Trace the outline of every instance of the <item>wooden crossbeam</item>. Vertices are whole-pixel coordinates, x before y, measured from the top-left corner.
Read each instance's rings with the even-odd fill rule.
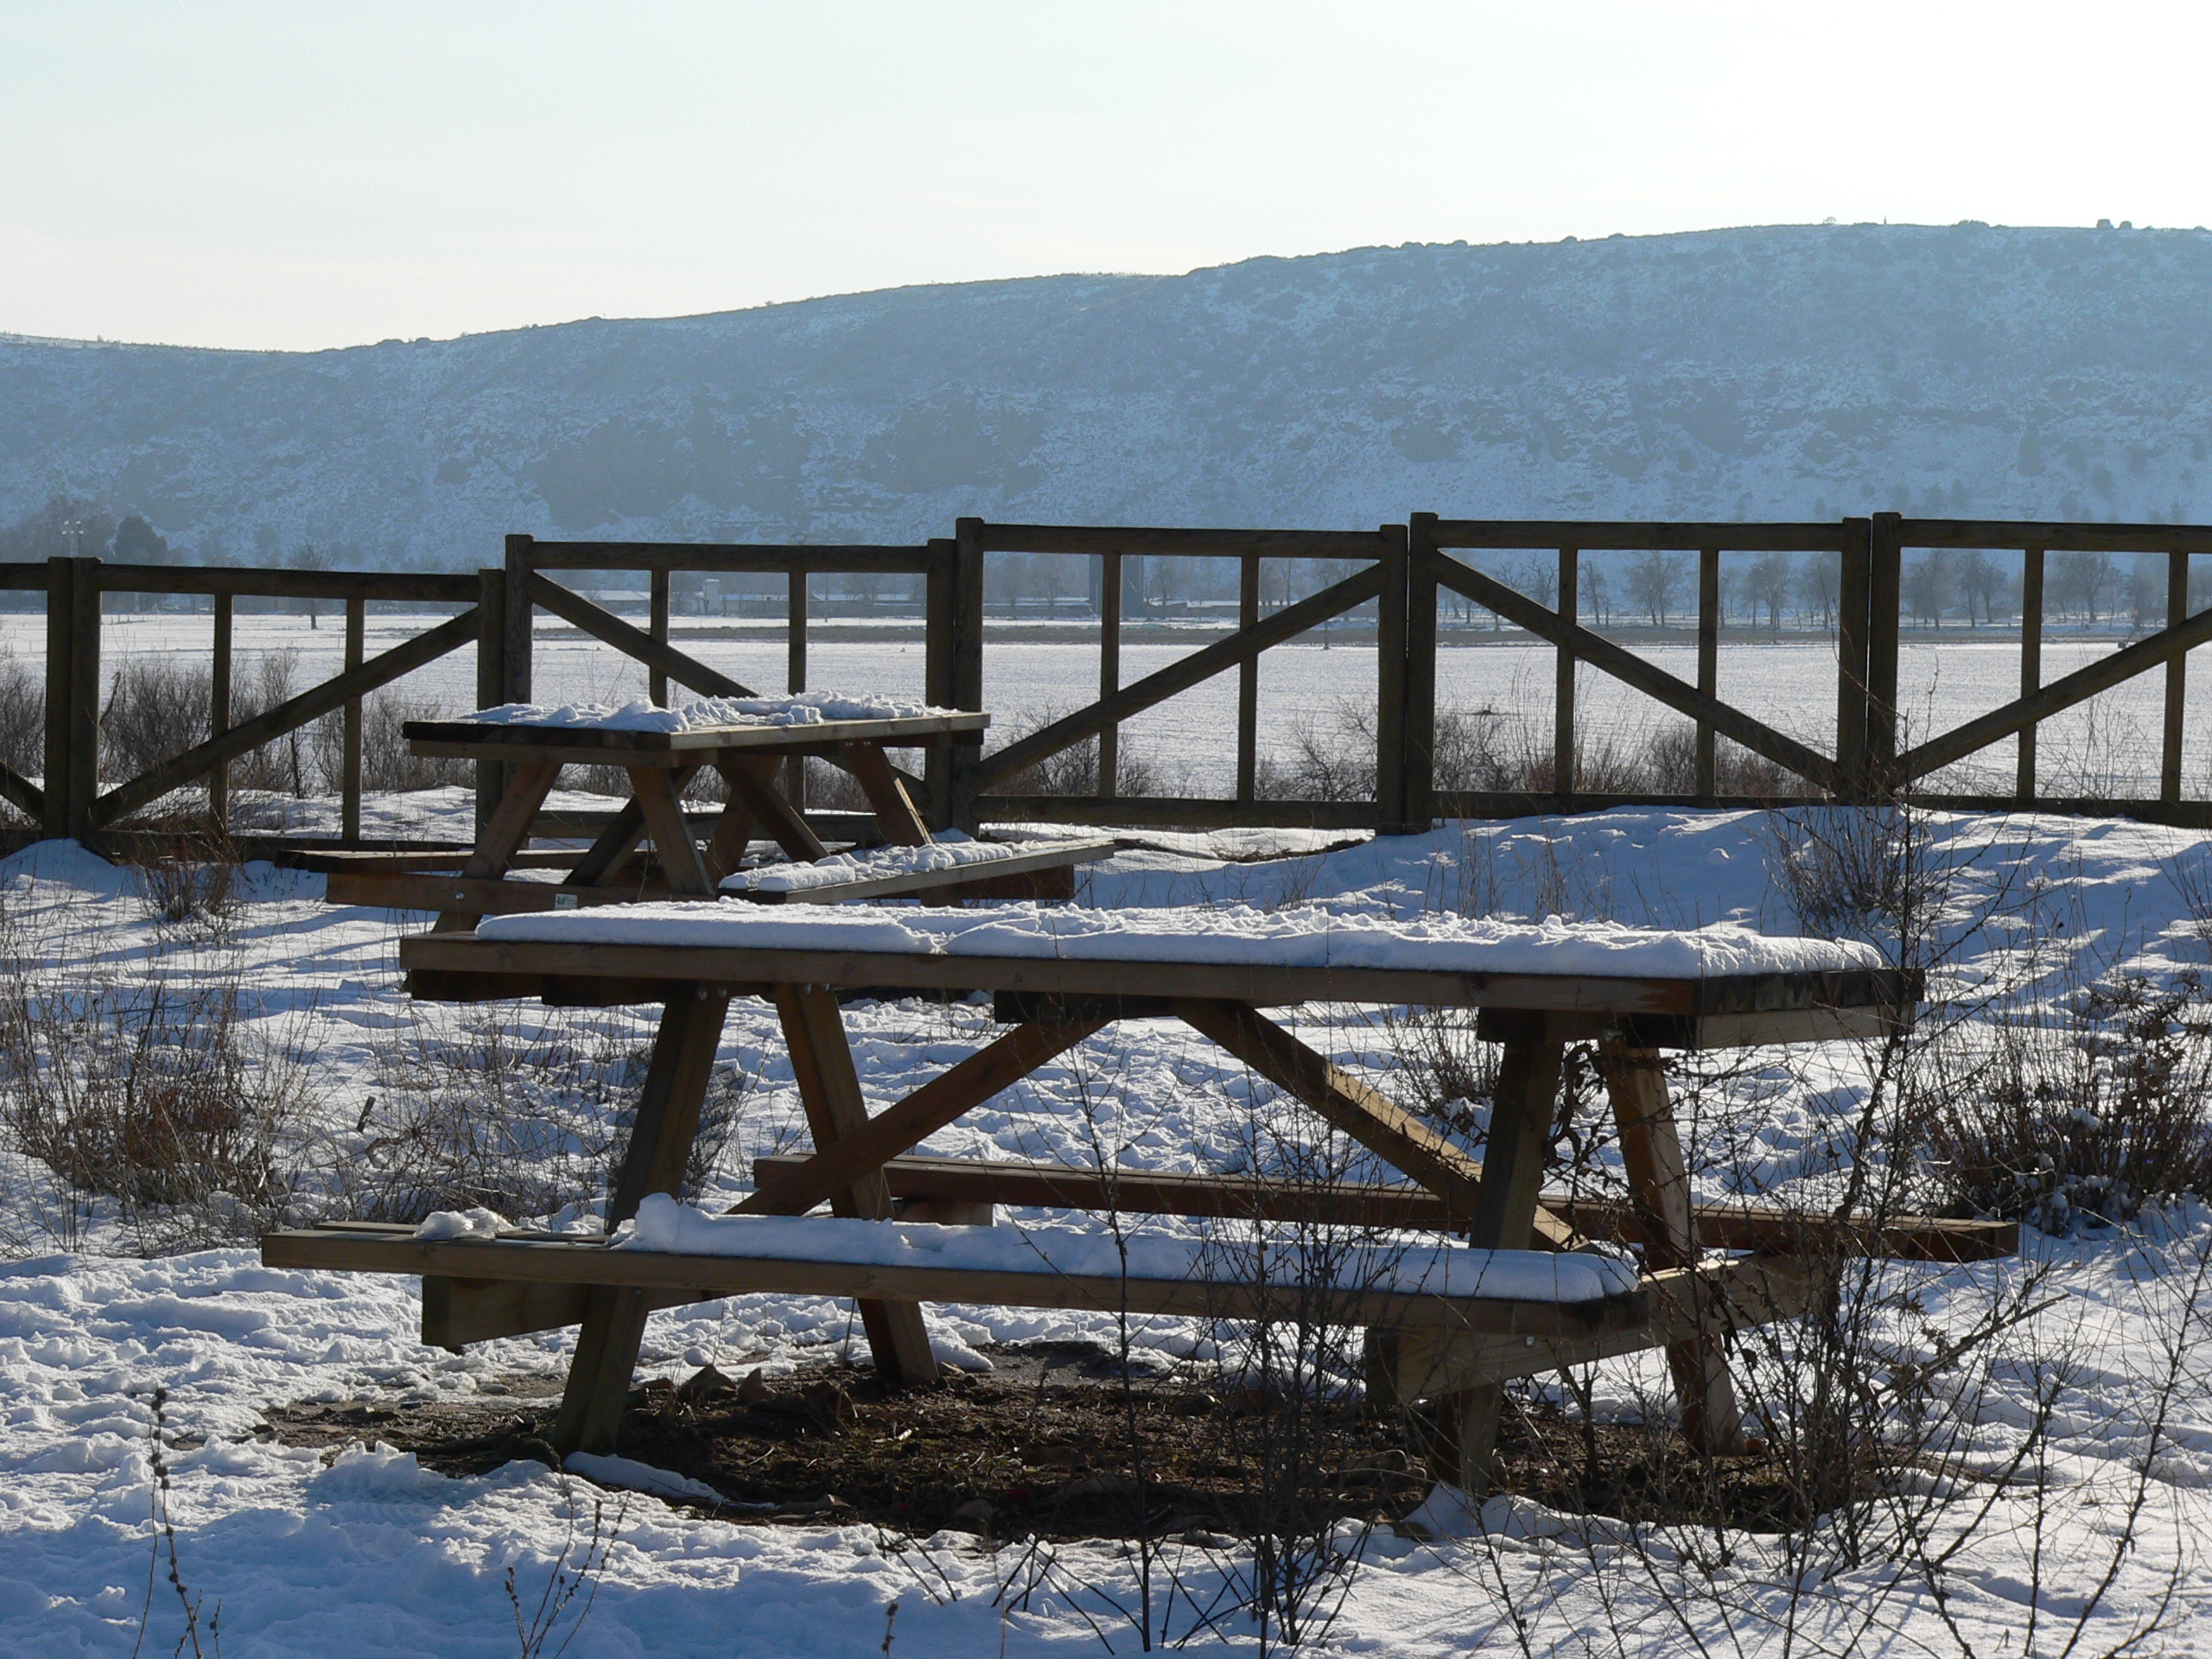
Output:
[[[974,787],[981,792],[1014,776],[1029,766],[1122,722],[1160,702],[1231,668],[1262,651],[1296,636],[1380,594],[1382,579],[1380,566],[1371,567],[1280,611],[1257,625],[1198,651],[981,760],[974,773]]]
[[[1437,563],[1437,580],[1527,630],[1567,649],[1573,655],[1828,791],[1840,791],[1843,781],[1834,761],[1732,705],[1704,693],[1642,657],[1586,629],[1480,571],[1452,560]]]
[[[372,691],[477,639],[477,610],[472,608],[262,714],[213,736],[98,798],[92,809],[95,826],[108,825],[175,791],[215,767]]]
[[[827,856],[827,848],[791,802],[769,781],[773,767],[760,771],[734,760],[717,765],[735,803],[740,803],[790,857],[800,861],[815,861]]]
[[[1312,1182],[1225,1175],[1112,1170],[1023,1160],[991,1161],[902,1154],[882,1166],[893,1198],[1262,1220],[1334,1226],[1456,1230],[1461,1224],[1440,1197],[1423,1186],[1403,1183]],[[1900,1216],[1867,1223],[1738,1204],[1698,1202],[1690,1207],[1700,1240],[1708,1248],[1842,1259],[1858,1255],[1951,1264],[2017,1255],[2019,1228],[2016,1223]],[[1600,1241],[1641,1246],[1648,1237],[1637,1206],[1628,1200],[1548,1194],[1540,1203],[1577,1232]],[[754,1176],[764,1187],[775,1187],[806,1160],[802,1154],[769,1154],[754,1160]]]
[[[35,822],[43,822],[45,811],[45,794],[41,787],[33,784],[10,766],[0,762],[0,796],[16,806]]]
[[[1434,1192],[1454,1216],[1471,1222],[1480,1211],[1484,1165],[1410,1114],[1255,1011],[1242,1004],[1192,1000],[1175,1004],[1178,1016],[1393,1166]],[[1535,1224],[1537,1233],[1556,1248],[1571,1248],[1576,1242],[1572,1229],[1540,1208]]]
[[[594,637],[693,690],[707,695],[750,699],[760,694],[628,623],[602,607],[533,570],[529,575],[526,590],[531,601]]]
[[[1925,775],[2050,717],[2085,700],[2212,640],[2212,608],[2096,659],[2027,695],[1916,747],[1897,758],[1896,778],[1901,783]]]
[[[798,1215],[804,1213],[866,1173],[880,1171],[884,1163],[1020,1080],[1098,1030],[1105,1021],[1058,1026],[1023,1025],[1007,1033],[858,1127],[842,1135],[793,1168],[780,1170],[773,1185],[764,1184],[733,1213]]]

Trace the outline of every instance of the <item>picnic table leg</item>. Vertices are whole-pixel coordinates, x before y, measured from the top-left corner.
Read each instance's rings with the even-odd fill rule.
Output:
[[[530,760],[516,766],[508,789],[493,810],[477,846],[462,868],[464,878],[491,879],[505,875],[514,852],[528,839],[531,825],[562,770],[559,762]],[[435,932],[455,932],[473,926],[480,912],[451,909],[442,912],[431,930]]]
[[[1599,1045],[1599,1064],[1616,1115],[1625,1170],[1645,1233],[1644,1262],[1648,1269],[1694,1267],[1700,1256],[1686,1164],[1665,1084],[1661,1056],[1655,1050],[1633,1048],[1613,1038]],[[1694,1447],[1706,1455],[1725,1455],[1740,1449],[1741,1421],[1719,1332],[1706,1326],[1700,1306],[1699,1335],[1669,1344],[1667,1352],[1679,1400],[1682,1433]]]
[[[632,766],[628,772],[647,835],[651,836],[660,867],[672,893],[711,896],[716,888],[684,817],[679,780],[664,769]]]
[[[840,745],[844,765],[868,798],[884,841],[891,845],[926,846],[932,838],[880,742],[855,741]]]
[[[1549,1151],[1564,1044],[1548,1038],[1533,1037],[1506,1042],[1483,1161],[1481,1183],[1467,1232],[1469,1243],[1481,1249],[1527,1249],[1534,1243],[1539,1192]],[[1471,1493],[1488,1484],[1503,1402],[1503,1385],[1489,1384],[1449,1396],[1440,1403],[1440,1427],[1447,1442],[1457,1484]]]
[[[703,984],[665,1006],[629,1140],[607,1207],[608,1230],[633,1216],[647,1194],[679,1192],[730,1001],[727,991]],[[552,1440],[559,1451],[612,1452],[620,1423],[649,1309],[643,1292],[596,1287],[590,1291]]]
[[[821,986],[778,985],[775,1000],[817,1152],[826,1149],[842,1136],[865,1128],[868,1121],[835,991]],[[863,1299],[858,1306],[879,1372],[909,1386],[934,1382],[939,1374],[917,1303]],[[850,1187],[830,1198],[833,1215],[888,1220],[893,1213],[887,1182],[879,1164],[855,1179]]]
[[[738,760],[720,767],[736,799],[741,799],[762,826],[793,861],[813,861],[826,856],[827,849],[790,802],[774,788],[772,780],[777,762],[772,755],[765,758],[766,772]]]

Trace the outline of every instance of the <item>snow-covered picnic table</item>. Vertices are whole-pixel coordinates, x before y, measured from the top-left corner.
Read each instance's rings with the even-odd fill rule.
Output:
[[[975,897],[1063,899],[1072,895],[1072,866],[1110,852],[1106,842],[1012,847],[965,841],[936,843],[887,751],[979,736],[990,716],[904,701],[814,692],[779,699],[710,697],[678,706],[505,704],[454,720],[411,721],[403,728],[414,753],[505,768],[508,779],[474,847],[454,874],[431,874],[418,855],[359,857],[329,864],[333,902],[436,911],[441,930],[454,931],[486,914],[626,903],[649,893],[672,899],[712,899],[719,890],[760,902],[837,903],[851,898],[906,896],[951,903]],[[626,773],[632,797],[556,882],[513,881],[549,795],[566,766],[620,766]],[[778,779],[788,763],[823,757],[849,773],[867,797],[884,849],[834,857]],[[709,767],[721,777],[727,798],[702,842],[688,821],[682,797],[692,778]],[[772,839],[795,866],[823,865],[821,874],[801,878],[786,867],[753,874],[740,868],[754,837]]]
[[[1734,1259],[1708,1259],[1659,1066],[1662,1048],[1874,1038],[1912,1014],[1921,982],[1853,943],[1766,937],[1732,925],[1681,931],[1238,908],[1102,911],[1014,904],[978,912],[643,904],[587,911],[510,915],[402,942],[411,993],[435,1000],[532,995],[565,1003],[663,1003],[663,1021],[607,1218],[617,1236],[579,1241],[486,1230],[478,1237],[343,1224],[265,1240],[270,1263],[423,1274],[425,1340],[450,1344],[582,1322],[557,1434],[567,1447],[612,1446],[649,1310],[742,1290],[805,1290],[857,1296],[878,1367],[911,1384],[938,1375],[918,1304],[931,1300],[1263,1318],[1276,1291],[1181,1262],[1099,1274],[1071,1241],[1063,1259],[1013,1262],[988,1235],[920,1222],[893,1230],[894,1167],[924,1139],[1120,1018],[1181,1019],[1416,1184],[1326,1192],[1193,1175],[1157,1208],[1325,1224],[1357,1220],[1362,1203],[1420,1192],[1432,1227],[1462,1234],[1472,1255],[1431,1260],[1438,1283],[1319,1287],[1334,1322],[1370,1325],[1370,1388],[1446,1400],[1470,1478],[1488,1459],[1503,1378],[1648,1346],[1669,1350],[1690,1437],[1710,1450],[1734,1444],[1739,1423],[1719,1332],[1802,1313],[1838,1259],[1853,1253],[1995,1255],[2012,1247],[2004,1230],[1735,1212],[1727,1222]],[[1473,1009],[1478,1033],[1504,1046],[1487,1141],[1480,1160],[1260,1012],[1319,1001]],[[769,1169],[733,1219],[701,1217],[674,1204],[730,999],[741,994],[775,1002],[814,1136],[813,1155]],[[838,990],[990,993],[1007,1032],[881,1113],[868,1113],[839,1011]],[[1556,1209],[1539,1198],[1567,1042],[1594,1039],[1620,1134],[1631,1200]],[[1070,1209],[1142,1209],[1074,1168],[1021,1166],[1027,1200]],[[762,1227],[748,1217],[802,1217],[824,1201],[860,1230],[846,1244],[816,1221]],[[1641,1275],[1592,1252],[1601,1239],[1641,1249]],[[983,1221],[989,1211],[939,1208],[930,1213]]]

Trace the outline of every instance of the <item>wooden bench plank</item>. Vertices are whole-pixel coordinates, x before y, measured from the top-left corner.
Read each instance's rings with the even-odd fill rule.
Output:
[[[994,880],[1064,869],[1112,855],[1114,846],[1110,841],[1061,844],[949,869],[905,871],[884,875],[856,874],[848,879],[780,890],[738,886],[735,880],[726,880],[723,892],[760,904],[825,904],[914,894],[934,891],[957,891]],[[758,876],[770,874],[782,867],[772,866],[746,874]]]
[[[893,1199],[997,1204],[1019,1207],[1247,1218],[1336,1226],[1455,1230],[1459,1224],[1445,1201],[1426,1188],[1405,1183],[1300,1182],[1238,1176],[1115,1170],[1030,1161],[976,1160],[914,1155],[892,1158],[882,1166]],[[1905,1216],[1887,1218],[1878,1225],[1740,1204],[1698,1202],[1691,1206],[1701,1243],[1710,1248],[1815,1256],[1875,1256],[1897,1260],[1950,1263],[1993,1260],[2018,1254],[2018,1224]],[[1625,1200],[1545,1193],[1541,1205],[1587,1238],[1638,1246],[1647,1239],[1635,1205]],[[755,1179],[774,1189],[806,1160],[804,1154],[767,1154],[753,1160]]]
[[[1065,1274],[1050,1270],[998,1271],[668,1253],[549,1240],[429,1240],[322,1227],[270,1234],[262,1242],[263,1260],[271,1268],[367,1272],[623,1289],[671,1297],[667,1306],[755,1293],[1112,1312],[1235,1319],[1285,1316],[1339,1324],[1476,1331],[1500,1336],[1573,1337],[1643,1327],[1652,1319],[1643,1290],[1579,1303],[1532,1302],[1377,1290],[1315,1290],[1288,1284],[1266,1287],[1186,1278],[1170,1280]]]

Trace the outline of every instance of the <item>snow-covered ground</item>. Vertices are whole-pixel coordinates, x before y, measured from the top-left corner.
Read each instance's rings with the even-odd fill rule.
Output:
[[[264,1269],[250,1245],[133,1260],[128,1217],[79,1215],[76,1254],[56,1251],[60,1197],[39,1166],[9,1153],[1,1222],[16,1255],[0,1276],[0,1653],[58,1656],[130,1651],[155,1563],[148,1432],[152,1389],[168,1389],[169,1503],[183,1579],[220,1617],[228,1655],[514,1653],[505,1573],[533,1599],[594,1488],[530,1463],[461,1481],[366,1446],[327,1459],[256,1433],[264,1407],[296,1399],[458,1398],[565,1365],[566,1336],[506,1340],[454,1355],[419,1346],[410,1281]],[[1438,1536],[1370,1538],[1329,1650],[1394,1655],[1682,1651],[2045,1652],[2110,1652],[2156,1613],[2152,1653],[2212,1649],[2212,1598],[2196,1541],[2212,1535],[2212,1374],[2199,1344],[2212,1210],[2180,1205],[2130,1230],[2030,1238],[2020,1260],[1910,1273],[1916,1312],[1895,1322],[1899,1363],[1933,1362],[1942,1340],[2041,1270],[2051,1278],[1993,1367],[1953,1366],[1937,1392],[1959,1431],[1952,1468],[1930,1471],[1936,1537],[1964,1540],[1944,1572],[1921,1579],[1886,1560],[1785,1560],[1762,1537],[1631,1529],[1501,1498],[1471,1517],[1431,1506]],[[566,1077],[594,1055],[619,1076],[647,1033],[632,1012],[416,1008],[399,992],[394,944],[416,919],[321,905],[321,878],[252,866],[239,912],[220,930],[157,926],[127,876],[69,845],[47,842],[0,863],[5,945],[22,982],[41,993],[236,985],[246,1037],[296,1064],[314,1101],[294,1148],[302,1164],[358,1171],[377,1156],[362,1126],[414,1058],[459,1032]],[[572,1654],[877,1654],[896,1599],[895,1655],[1051,1654],[1136,1647],[1108,1597],[1127,1593],[1135,1567],[1119,1543],[1063,1548],[1052,1581],[1009,1612],[996,1596],[1015,1559],[953,1533],[899,1547],[869,1526],[757,1527],[633,1496]],[[1077,872],[1079,903],[1108,907],[1307,906],[1353,917],[1573,918],[1683,927],[1731,921],[1779,935],[1803,930],[1790,896],[1821,818],[1638,811],[1465,827],[1253,863],[1198,842],[1128,850]],[[2163,981],[2203,963],[2212,836],[2117,822],[1935,817],[1916,844],[1926,868],[1947,873],[1931,1018],[1963,1014],[1999,979],[2055,1010],[2081,982],[2126,969]],[[936,1154],[1117,1160],[1162,1170],[1248,1164],[1275,1102],[1239,1067],[1171,1021],[1116,1026],[924,1143]],[[1692,1068],[1695,1179],[1708,1197],[1748,1192],[1816,1199],[1840,1179],[1835,1151],[1866,1098],[1868,1057],[1840,1044]],[[799,1367],[861,1344],[849,1306],[808,1297],[743,1297],[653,1316],[644,1374]],[[734,1004],[720,1057],[735,1124],[710,1197],[746,1191],[753,1154],[804,1144],[794,1083],[767,1008]],[[846,1009],[864,1088],[878,1107],[989,1038],[987,1007],[873,1001]],[[1106,1337],[1103,1315],[953,1306],[929,1310],[933,1337],[955,1355],[992,1343]],[[1300,1035],[1382,1081],[1408,1060],[1402,1031],[1376,1012],[1304,1009]],[[1631,1418],[1665,1388],[1663,1366],[1645,1357],[1599,1368],[1599,1413]],[[1980,1482],[2036,1421],[2050,1424],[2044,1484]],[[1164,1359],[1208,1360],[1219,1332],[1161,1320],[1142,1339]],[[161,1556],[147,1650],[168,1649],[181,1629]],[[1185,1585],[1210,1597],[1238,1555],[1185,1548]],[[1230,1618],[1195,1643],[1255,1649],[1257,1632]]]

